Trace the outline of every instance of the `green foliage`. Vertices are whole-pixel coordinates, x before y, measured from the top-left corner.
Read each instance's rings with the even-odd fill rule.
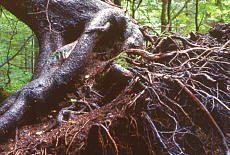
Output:
[[[208,29],[213,26],[217,23],[226,23],[230,22],[230,0],[219,0],[220,4],[217,3],[218,0],[199,0],[198,17],[199,28],[199,32],[206,33]],[[134,0],[128,1],[125,0],[121,3],[125,11],[126,9],[128,13],[131,17],[133,13],[132,9],[135,8],[135,18],[140,24],[144,25],[153,26],[156,31],[160,32],[161,20],[161,10],[162,4],[161,0],[142,0],[141,4],[138,9],[137,7],[140,1]],[[172,27],[173,27],[172,31],[177,32],[183,33],[187,33],[195,30],[195,6],[196,0],[172,0],[170,13],[172,21]],[[179,12],[183,7],[183,11]],[[133,8],[133,1],[135,6]],[[188,2],[186,6],[186,1]]]
[[[122,53],[124,52],[120,53],[117,57],[117,58],[114,62],[114,64],[120,64],[122,67],[127,68],[131,65],[127,63],[127,61],[123,58],[128,55],[126,54],[128,53]]]
[[[32,68],[31,64],[34,59],[35,53],[37,53],[38,49],[34,46],[35,42],[35,38],[32,38],[18,55],[12,60],[7,63],[2,67],[0,69],[0,87],[5,89],[3,90],[10,93],[11,93],[29,81],[32,75]],[[0,65],[7,61],[7,59],[8,59],[15,55],[22,46],[25,41],[32,33],[32,32],[28,26],[27,26],[22,22],[17,19],[17,18],[7,11],[3,9],[3,12],[1,13],[0,22]]]

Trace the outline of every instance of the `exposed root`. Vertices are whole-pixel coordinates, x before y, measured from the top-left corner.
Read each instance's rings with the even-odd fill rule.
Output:
[[[220,38],[217,40],[207,35],[194,34],[193,39],[182,37],[175,35],[171,36],[170,44],[178,45],[176,50],[170,50],[157,54],[150,50],[146,49],[130,49],[126,52],[132,56],[121,56],[122,60],[126,61],[128,64],[126,69],[120,66],[112,64],[116,59],[112,59],[106,63],[100,70],[89,78],[85,78],[83,84],[78,84],[77,93],[69,97],[72,107],[75,103],[75,108],[65,110],[76,110],[74,115],[69,119],[61,119],[61,124],[58,128],[46,133],[40,135],[32,134],[37,136],[37,141],[32,144],[22,144],[24,134],[20,136],[21,129],[13,152],[23,153],[31,151],[38,153],[64,153],[86,155],[90,154],[115,155],[126,154],[130,155],[147,154],[229,154],[230,109],[230,49],[228,48],[229,42]],[[149,41],[154,46],[155,39],[151,38]],[[43,138],[43,142],[40,146],[36,143]],[[156,36],[157,41],[163,39],[159,36]],[[146,36],[152,37],[150,33],[146,33]],[[56,136],[50,139],[50,135]],[[221,44],[218,40],[222,40]],[[77,113],[80,111],[85,113]]]

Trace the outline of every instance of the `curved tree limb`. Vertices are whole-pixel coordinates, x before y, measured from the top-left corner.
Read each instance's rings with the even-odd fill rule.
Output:
[[[31,82],[20,88],[5,100],[1,108],[0,125],[0,136],[6,135],[9,131],[13,129],[23,121],[28,113],[35,107],[44,107],[56,101],[55,96],[63,96],[69,84],[76,80],[84,67],[87,60],[92,58],[92,52],[98,41],[107,34],[115,30],[119,30],[118,36],[120,34],[124,41],[124,48],[137,47],[142,46],[143,37],[137,25],[132,23],[131,19],[123,12],[119,9],[109,8],[97,12],[86,25],[80,37],[75,42],[65,45],[64,44],[64,39],[62,35],[55,32],[46,32],[39,38],[40,48],[40,58],[38,61],[36,73],[33,77]],[[58,58],[57,54],[62,56]]]

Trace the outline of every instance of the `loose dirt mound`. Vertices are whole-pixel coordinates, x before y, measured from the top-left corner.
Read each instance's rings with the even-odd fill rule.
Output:
[[[230,44],[230,24],[220,24],[209,30],[209,34],[204,34],[190,33],[188,37],[183,37],[178,34],[162,35],[152,35],[148,27],[143,28],[146,39],[146,49],[130,49],[111,60],[102,62],[97,60],[90,62],[85,74],[75,85],[75,90],[68,94],[65,100],[59,104],[59,108],[53,109],[47,117],[43,116],[36,124],[28,125],[22,127],[16,130],[16,136],[0,146],[2,153],[23,154],[62,154],[105,155],[122,154],[126,155],[155,154],[227,154],[230,141],[230,50],[228,47]],[[63,121],[60,126],[57,122],[58,109],[69,106],[61,110],[59,120]],[[127,69],[115,64],[117,62],[122,63]]]

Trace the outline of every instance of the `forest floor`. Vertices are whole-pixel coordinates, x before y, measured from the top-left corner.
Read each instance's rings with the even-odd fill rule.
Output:
[[[98,60],[91,60],[85,68],[85,72],[64,99],[48,112],[37,118],[36,122],[31,122],[17,129],[12,137],[0,145],[0,154],[62,154],[105,155],[122,154],[126,155],[157,154],[227,154],[230,143],[230,34],[230,24],[218,24],[206,34],[200,34],[192,32],[185,37],[179,34],[173,33],[166,35],[150,34],[146,26],[145,36],[149,39],[146,44],[146,49],[130,49],[115,58],[106,61]],[[126,68],[116,64],[117,62],[122,63]],[[62,124],[58,124],[58,117]]]

